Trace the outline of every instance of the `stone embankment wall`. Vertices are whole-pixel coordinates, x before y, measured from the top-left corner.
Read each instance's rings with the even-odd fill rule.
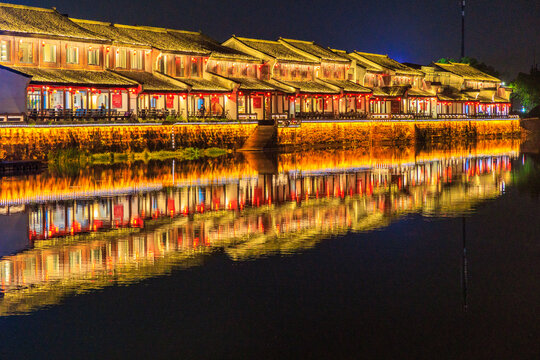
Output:
[[[70,126],[51,126],[47,127],[27,126],[0,127],[0,159],[10,160],[25,159],[45,159],[49,151],[73,148],[95,153],[112,151],[116,152],[172,149],[174,139],[175,149],[188,147],[203,148],[215,147],[231,149],[240,149],[257,125],[252,123],[246,124],[229,123],[225,124],[140,125]],[[432,121],[410,122],[391,121],[385,122],[305,122],[299,127],[277,128],[277,147],[299,147],[303,148],[357,144],[381,143],[385,144],[412,144],[418,142],[457,140],[478,140],[494,138],[516,138],[520,136],[519,120],[506,120],[502,121]]]
[[[421,121],[417,122],[407,121],[369,122],[344,122],[304,123],[298,128],[279,128],[278,133],[278,146],[292,146],[311,147],[317,145],[338,145],[346,143],[351,143],[367,144],[371,143],[394,144],[412,144],[418,142],[457,140],[477,140],[511,138],[520,138],[519,120],[488,121]]]
[[[209,125],[193,125],[118,125],[96,126],[57,126],[39,127],[35,126],[5,127],[0,127],[0,160],[41,159],[46,159],[49,151],[75,148],[92,153],[113,152],[143,151],[147,149],[151,151],[173,149],[173,138],[175,148],[183,148],[187,147],[206,148],[215,147],[233,149],[239,149],[250,134],[255,128],[256,124]]]

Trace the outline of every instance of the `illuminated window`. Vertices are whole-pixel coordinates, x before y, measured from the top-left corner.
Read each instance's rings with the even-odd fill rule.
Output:
[[[33,63],[33,44],[30,42],[20,42],[19,45],[18,59],[20,63],[26,63],[28,64]]]
[[[256,77],[256,73],[254,67],[255,66],[249,65],[247,68],[247,76],[250,77]]]
[[[245,114],[246,112],[246,104],[245,97],[243,96],[238,96],[238,112],[242,114]]]
[[[56,61],[56,45],[50,44],[44,44],[43,47],[43,61],[46,62],[51,63],[55,63]]]
[[[127,50],[125,49],[117,49],[116,52],[115,64],[117,68],[127,68]]]
[[[89,48],[88,53],[88,65],[100,65],[100,49],[98,48]]]
[[[10,61],[11,49],[11,42],[9,41],[4,40],[0,41],[0,61],[5,62]]]
[[[285,79],[288,77],[288,66],[284,65],[282,65],[280,71],[280,76]]]
[[[200,76],[200,66],[199,68],[200,59],[198,58],[192,58],[191,63],[191,75],[192,77],[196,77]]]
[[[144,60],[143,51],[138,51],[134,50],[132,53],[131,60],[131,68],[137,70],[142,70],[144,67]]]
[[[66,63],[69,64],[79,64],[79,48],[75,46],[68,46],[66,52]]]
[[[163,57],[163,72],[168,75],[172,75],[172,71],[171,56],[165,55]]]
[[[175,66],[176,76],[179,77],[184,77],[185,75],[186,66],[185,61],[185,57],[181,56],[176,56],[175,61]]]

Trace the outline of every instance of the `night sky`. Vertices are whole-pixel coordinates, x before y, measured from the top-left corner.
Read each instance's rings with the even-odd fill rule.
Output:
[[[307,40],[313,40],[322,45],[336,48],[389,54],[397,60],[425,64],[444,56],[455,57],[460,56],[460,37],[461,21],[459,0],[422,0],[414,1],[392,0],[381,1],[305,0],[274,1],[235,0],[117,0],[111,1],[89,0],[44,0],[38,1],[17,1],[17,3],[44,7],[57,7],[58,11],[73,17],[122,23],[166,27],[188,30],[200,30],[222,42],[233,34],[240,36],[275,39],[279,36]],[[536,47],[537,59],[540,59],[540,1],[530,0],[467,0],[466,56],[471,56],[494,66],[502,73],[503,80],[510,80],[520,71],[528,72],[532,64]]]

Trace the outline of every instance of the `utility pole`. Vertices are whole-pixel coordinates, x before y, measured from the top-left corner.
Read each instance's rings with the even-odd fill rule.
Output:
[[[462,20],[461,48],[461,58],[465,57],[465,0],[462,0],[461,8]]]

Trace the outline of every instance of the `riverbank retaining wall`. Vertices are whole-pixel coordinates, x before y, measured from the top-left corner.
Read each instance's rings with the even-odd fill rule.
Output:
[[[108,125],[94,126],[8,126],[0,127],[0,159],[16,160],[21,159],[45,159],[50,151],[74,148],[94,153],[114,151],[116,152],[171,149],[188,147],[203,148],[215,147],[231,149],[240,149],[255,128],[257,123],[240,124],[236,123],[216,124],[147,125],[137,124]],[[370,143],[403,144],[412,144],[418,142],[491,139],[496,138],[518,138],[520,134],[519,120],[464,121],[383,121],[304,122],[298,127],[277,128],[277,147],[300,147],[305,148],[326,146],[330,147],[351,144],[365,145]]]

